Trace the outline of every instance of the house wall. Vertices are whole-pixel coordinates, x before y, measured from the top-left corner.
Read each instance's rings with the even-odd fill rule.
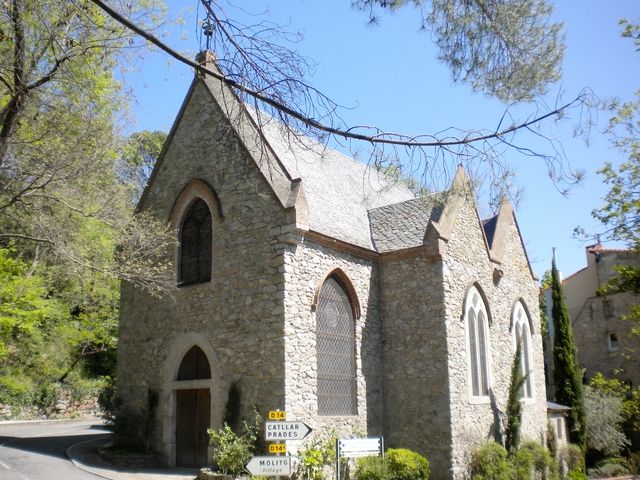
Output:
[[[263,409],[284,407],[285,387],[283,323],[284,275],[282,268],[285,248],[279,239],[280,226],[290,223],[289,213],[284,210],[238,140],[216,104],[201,83],[196,83],[191,100],[180,121],[141,207],[154,213],[158,218],[169,220],[177,198],[192,179],[202,179],[217,192],[224,219],[213,208],[213,261],[211,282],[183,287],[171,296],[156,299],[126,283],[122,285],[117,394],[124,402],[124,408],[146,414],[148,390],[159,394],[159,406],[154,419],[152,444],[158,447],[169,465],[175,461],[175,388],[210,388],[212,396],[211,426],[220,427],[230,384],[235,381],[239,383],[244,412],[253,404]],[[183,355],[195,342],[209,357],[213,377],[210,381],[174,382]],[[168,258],[175,262],[175,252],[168,252]]]
[[[449,401],[446,333],[444,323],[444,308],[442,282],[442,265],[421,254],[402,260],[385,262],[381,266],[381,293],[383,320],[384,398],[385,420],[385,445],[391,448],[409,448],[426,456],[430,462],[434,478],[448,478],[450,465],[451,439],[451,423]]]
[[[511,218],[501,239],[496,232],[495,242],[506,241],[501,263],[492,262],[488,257],[478,218],[473,206],[467,201],[462,204],[443,256],[443,269],[445,300],[445,321],[446,325],[452,438],[452,478],[464,478],[471,453],[486,441],[499,438],[506,425],[506,405],[510,380],[510,373],[515,352],[515,343],[511,330],[511,316],[514,305],[520,298],[524,301],[533,325],[532,338],[533,400],[523,400],[522,438],[543,441],[546,430],[546,401],[542,349],[536,284],[530,271],[515,222]],[[465,325],[463,314],[463,303],[468,290],[475,282],[486,296],[489,319],[489,361],[491,396],[485,401],[470,400]],[[494,267],[502,270],[504,276],[495,282],[493,278]]]
[[[288,418],[304,421],[314,429],[314,435],[310,440],[319,437],[326,438],[332,430],[341,435],[350,437],[357,433],[375,436],[382,435],[382,393],[379,314],[378,309],[378,269],[375,261],[363,259],[309,240],[298,234],[284,254],[285,301],[285,356],[284,363],[285,375],[286,407]],[[327,276],[337,269],[343,270],[354,288],[360,308],[360,317],[355,320],[356,366],[357,384],[357,416],[318,416],[317,395],[316,314],[312,307],[316,294]],[[293,449],[298,446],[293,442],[288,442]]]

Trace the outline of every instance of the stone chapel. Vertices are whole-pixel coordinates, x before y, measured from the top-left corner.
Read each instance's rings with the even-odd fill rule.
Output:
[[[248,413],[254,404],[262,413],[276,409],[286,410],[288,419],[304,421],[320,436],[334,428],[343,438],[356,433],[384,437],[385,447],[413,449],[429,458],[433,479],[462,479],[472,450],[503,433],[511,367],[518,341],[523,345],[523,370],[529,373],[521,393],[523,405],[522,437],[543,442],[546,435],[546,399],[537,287],[511,204],[504,202],[496,216],[480,219],[465,171],[459,167],[448,193],[417,198],[408,187],[353,159],[305,138],[291,141],[275,121],[268,122],[243,104],[222,81],[196,74],[138,206],[167,221],[176,232],[180,245],[168,254],[175,266],[176,294],[158,299],[126,283],[122,285],[117,387],[121,411],[136,412],[147,419],[151,444],[169,466],[204,466],[208,457],[206,428],[221,428],[230,385],[240,388],[242,411]]]

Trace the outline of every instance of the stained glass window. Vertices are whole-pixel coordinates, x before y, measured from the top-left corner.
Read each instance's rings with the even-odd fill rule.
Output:
[[[318,380],[317,391],[318,411],[319,415],[357,415],[356,388],[355,334],[355,327],[351,304],[345,291],[335,279],[330,277],[321,288],[316,311],[316,330],[317,374]]]

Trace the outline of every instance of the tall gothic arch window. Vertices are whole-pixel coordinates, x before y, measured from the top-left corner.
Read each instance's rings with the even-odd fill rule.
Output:
[[[512,329],[516,345],[520,344],[521,348],[521,369],[523,376],[526,376],[525,381],[521,389],[521,398],[533,398],[533,375],[531,367],[531,333],[529,325],[528,316],[523,304],[520,300],[514,308],[512,322]]]
[[[478,289],[474,286],[469,291],[465,303],[465,321],[467,333],[467,359],[470,384],[470,391],[471,397],[488,397],[490,385],[489,364],[489,339],[488,318],[486,306],[482,297]]]
[[[180,248],[179,281],[180,285],[186,285],[211,281],[212,243],[212,220],[210,211],[207,205],[202,199],[198,198],[192,204],[184,217],[180,231]]]
[[[318,378],[317,393],[318,411],[319,415],[357,415],[356,386],[355,334],[355,325],[352,306],[345,290],[335,278],[329,277],[325,282],[320,290],[316,312],[316,330],[317,372]]]

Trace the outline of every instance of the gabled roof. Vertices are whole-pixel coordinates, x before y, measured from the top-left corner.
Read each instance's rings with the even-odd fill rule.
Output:
[[[195,90],[204,87],[212,101],[216,103],[245,147],[283,208],[295,211],[295,222],[298,229],[318,233],[332,241],[336,240],[373,252],[384,253],[424,246],[437,254],[441,253],[439,244],[447,242],[465,196],[471,193],[471,184],[463,168],[459,166],[448,194],[417,198],[405,183],[302,135],[297,136],[285,128],[276,120],[243,104],[233,91],[221,81],[212,77],[196,75],[150,179],[151,184]],[[508,223],[515,220],[510,203],[504,202],[497,216],[480,223],[489,257],[499,263],[503,247],[501,239]],[[202,57],[209,68],[216,68],[214,56],[205,53]],[[145,188],[141,203],[148,194]]]
[[[262,130],[265,137],[291,177],[301,179],[308,208],[308,229],[360,247],[374,250],[368,213],[370,209],[405,201],[416,197],[405,184],[394,179],[365,164],[307,138],[301,140],[283,135],[276,121],[263,123]]]
[[[381,253],[416,247],[423,245],[425,232],[430,221],[438,221],[442,212],[442,204],[432,196],[427,196],[369,210],[369,217],[371,225],[371,235],[376,250]]]

